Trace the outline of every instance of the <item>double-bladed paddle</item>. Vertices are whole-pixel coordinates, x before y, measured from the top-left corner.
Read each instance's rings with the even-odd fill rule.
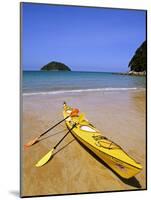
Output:
[[[51,130],[64,121],[71,116],[71,117],[76,116],[78,115],[79,111],[78,109],[73,109],[69,116],[68,116],[60,121],[50,128],[45,131],[45,132],[41,134],[37,137],[31,140],[23,146],[26,148],[29,147],[38,142],[40,138],[41,137]]]
[[[44,156],[37,162],[35,166],[38,167],[40,167],[47,163],[49,161],[53,154],[53,152],[57,147],[64,139],[69,133],[76,125],[77,124],[74,124],[71,129],[68,130],[68,131],[58,143]]]

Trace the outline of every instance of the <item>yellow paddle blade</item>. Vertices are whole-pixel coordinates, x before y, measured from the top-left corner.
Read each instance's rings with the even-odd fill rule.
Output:
[[[54,150],[54,148],[52,149],[43,157],[41,158],[43,159],[41,159],[37,162],[35,166],[38,167],[40,167],[47,163],[50,159]]]

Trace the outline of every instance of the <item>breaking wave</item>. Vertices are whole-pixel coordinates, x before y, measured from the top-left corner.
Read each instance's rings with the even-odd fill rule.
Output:
[[[75,93],[90,92],[96,92],[103,91],[101,92],[105,91],[103,92],[108,91],[121,91],[136,90],[145,90],[145,88],[137,88],[133,87],[135,88],[103,88],[87,89],[82,89],[66,90],[50,91],[45,91],[33,92],[23,93],[23,96],[41,95],[54,95],[58,94],[71,93]]]

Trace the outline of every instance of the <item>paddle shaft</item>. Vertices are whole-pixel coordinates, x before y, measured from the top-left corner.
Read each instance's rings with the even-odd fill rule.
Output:
[[[70,130],[69,128],[69,130],[63,137],[54,147],[55,150],[56,148],[62,141],[69,133],[76,125],[75,123]]]
[[[67,116],[67,117],[60,121],[56,124],[50,128],[48,129],[43,133],[38,137],[41,137],[42,136],[54,128],[61,123],[66,120],[69,116]]]

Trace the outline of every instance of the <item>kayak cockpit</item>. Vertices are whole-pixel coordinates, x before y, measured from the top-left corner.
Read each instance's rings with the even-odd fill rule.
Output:
[[[121,149],[121,147],[110,140],[106,137],[102,136],[98,130],[90,123],[86,119],[83,113],[82,113],[79,115],[74,117],[70,117],[66,119],[66,122],[67,120],[72,127],[74,123],[77,123],[77,127],[84,133],[93,134],[92,138],[95,140],[95,145],[99,147],[102,147],[108,149]],[[66,111],[67,114],[70,115],[72,111],[72,109],[68,108]]]
[[[85,125],[81,125],[80,128],[80,130],[89,132],[94,133],[98,132],[97,131],[89,126]]]

